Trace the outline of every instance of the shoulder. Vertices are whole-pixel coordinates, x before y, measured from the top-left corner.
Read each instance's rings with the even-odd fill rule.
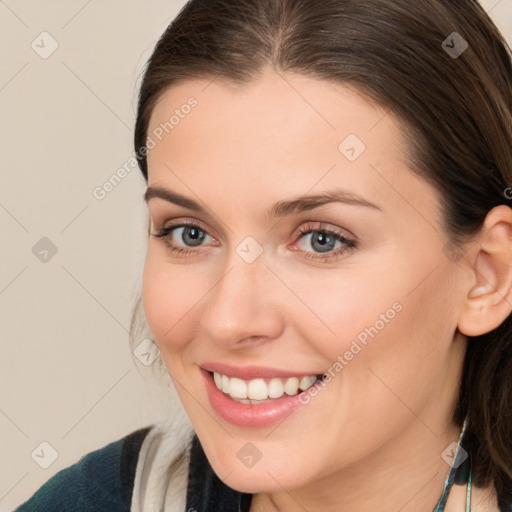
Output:
[[[112,512],[120,512],[129,511],[135,473],[140,447],[153,426],[148,426],[132,432],[125,436],[83,456],[78,462],[59,471],[34,493],[32,497],[17,508],[14,512],[48,512],[58,510],[75,511],[80,512],[102,510],[108,510]]]

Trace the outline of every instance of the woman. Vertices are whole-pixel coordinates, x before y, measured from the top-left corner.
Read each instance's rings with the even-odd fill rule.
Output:
[[[149,235],[141,301],[133,314],[132,337],[136,341],[140,318],[144,315],[188,417],[145,428],[86,456],[77,464],[60,472],[17,510],[311,511],[512,511],[512,211],[509,206],[512,178],[512,64],[506,43],[476,0],[322,0],[191,0],[165,31],[148,63],[141,86],[135,133],[135,151],[148,186],[144,196],[149,209]]]

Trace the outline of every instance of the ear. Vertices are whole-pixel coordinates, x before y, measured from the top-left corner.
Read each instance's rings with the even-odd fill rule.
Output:
[[[512,209],[505,205],[499,205],[491,210],[487,215],[479,234],[476,249],[471,255],[472,262],[470,267],[473,283],[467,292],[467,296],[460,314],[457,327],[460,332],[468,336],[477,336],[490,332],[501,324],[510,314],[512,310]]]

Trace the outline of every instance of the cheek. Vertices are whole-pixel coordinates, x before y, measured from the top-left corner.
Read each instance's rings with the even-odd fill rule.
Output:
[[[399,393],[404,400],[423,401],[428,397],[425,382],[431,382],[444,371],[441,363],[447,360],[455,326],[455,315],[450,303],[450,290],[456,286],[451,280],[449,269],[443,267],[439,261],[433,267],[429,260],[422,261],[417,257],[415,262],[410,260],[401,265],[399,277],[395,272],[380,270],[386,266],[368,265],[365,274],[348,270],[335,279],[330,276],[316,278],[314,288],[305,281],[295,279],[297,296],[305,297],[310,313],[304,310],[302,315],[296,314],[295,318],[301,326],[301,336],[315,346],[315,351],[322,354],[328,363],[328,370],[337,393],[341,393],[353,408],[371,403],[380,410],[383,403],[394,406],[401,406],[391,390]],[[424,280],[434,267],[435,272]]]
[[[351,326],[338,349],[348,349],[343,355],[344,362],[340,384],[340,390],[355,422],[360,422],[359,429],[379,417],[387,424],[404,424],[410,419],[411,411],[421,411],[434,396],[440,401],[444,393],[442,383],[449,380],[448,362],[455,324],[452,311],[447,301],[449,276],[433,275],[412,292],[418,280],[416,274],[404,275],[400,287],[392,286],[373,296],[370,302],[363,303],[363,313],[345,309],[347,323]],[[343,330],[343,325],[338,321],[337,327]],[[356,319],[352,325],[351,318]]]
[[[179,271],[176,266],[171,264],[156,250],[148,249],[143,274],[142,299],[147,322],[163,355],[180,350],[192,335],[191,326],[196,320],[194,313],[194,309],[200,302],[206,292],[201,285],[201,281],[195,280],[193,274],[184,270]]]
[[[358,351],[357,345],[366,347],[376,335],[381,336],[401,314],[402,307],[400,300],[403,296],[400,292],[400,285],[395,278],[386,282],[386,276],[380,276],[380,280],[373,279],[369,268],[365,273],[341,268],[339,274],[334,276],[332,271],[323,275],[318,274],[312,279],[305,279],[295,276],[289,276],[288,280],[294,283],[294,291],[304,304],[299,304],[295,311],[294,321],[300,325],[303,338],[316,345],[315,349],[325,355],[327,359],[333,362],[347,351],[352,350],[352,354],[346,354],[349,359]]]

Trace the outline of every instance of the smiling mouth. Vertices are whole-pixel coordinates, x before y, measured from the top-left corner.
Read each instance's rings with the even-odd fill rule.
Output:
[[[311,375],[299,377],[293,377],[283,378],[279,377],[267,378],[259,378],[248,380],[232,377],[215,372],[208,372],[212,376],[217,388],[234,401],[245,404],[260,404],[274,401],[285,396],[291,397],[297,395],[313,386],[317,381],[321,380],[322,375]]]

